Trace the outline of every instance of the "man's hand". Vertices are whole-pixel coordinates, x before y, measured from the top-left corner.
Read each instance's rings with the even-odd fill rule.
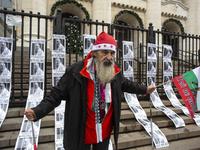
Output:
[[[156,86],[153,86],[151,85],[147,87],[147,93],[150,94],[156,89]]]
[[[26,115],[27,119],[30,121],[32,121],[36,119],[35,112],[31,109],[29,108],[25,110],[24,115]]]

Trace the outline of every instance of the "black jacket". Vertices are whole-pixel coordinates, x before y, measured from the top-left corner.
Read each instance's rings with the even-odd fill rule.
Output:
[[[38,106],[33,109],[36,115],[37,120],[45,116],[61,103],[61,100],[66,100],[65,112],[64,131],[64,138],[63,143],[66,150],[84,150],[84,142],[86,122],[87,108],[87,78],[83,76],[79,73],[84,67],[84,61],[75,63],[67,68],[65,73],[60,80],[57,86],[53,87],[48,95],[41,102]],[[147,90],[147,87],[136,83],[132,82],[124,77],[120,71],[115,77],[111,83],[112,92],[113,116],[113,121],[114,137],[116,148],[117,150],[117,145],[119,130],[119,125],[121,109],[121,92],[125,92],[141,94],[145,94]]]

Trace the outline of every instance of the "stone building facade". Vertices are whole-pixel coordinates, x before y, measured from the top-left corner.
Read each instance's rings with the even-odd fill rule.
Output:
[[[148,29],[149,23],[152,23],[154,27],[154,30],[160,30],[164,29],[169,31],[189,34],[200,35],[200,0],[136,0],[31,0],[33,1],[25,0],[0,0],[1,7],[13,8],[19,11],[23,10],[28,13],[31,11],[32,13],[37,14],[39,11],[41,15],[47,15],[56,16],[57,9],[60,8],[62,13],[63,17],[77,16],[81,20],[85,18],[87,20],[98,21],[112,24],[117,22],[132,26]],[[28,39],[29,21],[25,22],[24,27],[25,33],[24,37]],[[37,29],[37,21],[32,21],[35,26],[32,30],[33,30],[33,36],[34,38],[34,31],[36,36]],[[48,25],[48,34],[52,34],[52,21]],[[41,38],[45,33],[43,27],[40,27],[41,34]],[[19,26],[16,30],[20,30]]]
[[[120,21],[130,25],[138,26],[142,27],[138,20],[138,19],[142,19],[144,29],[149,27],[149,23],[153,23],[154,29],[158,30],[164,29],[171,30],[177,32],[184,32],[189,34],[200,35],[200,0],[138,0],[75,0],[76,3],[72,3],[71,0],[36,0],[32,1],[22,0],[10,0],[12,4],[12,7],[19,11],[23,10],[26,12],[31,12],[36,13],[40,12],[40,14],[45,15],[56,15],[56,9],[59,8],[61,9],[63,14],[67,16],[71,14],[79,17],[79,19],[88,18],[94,21],[98,20],[100,21],[104,20],[104,22],[109,23],[113,23],[117,21]],[[122,13],[126,10],[129,10],[128,13]]]

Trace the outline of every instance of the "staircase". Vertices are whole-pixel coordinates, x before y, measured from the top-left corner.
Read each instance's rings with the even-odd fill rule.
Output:
[[[182,113],[180,109],[173,108],[169,100],[163,98],[162,101],[164,105],[171,109],[182,117],[185,122],[186,126],[179,128],[175,128],[173,123],[165,114],[158,110],[153,107],[152,110],[152,115],[153,121],[165,135],[169,143],[169,147],[160,148],[160,150],[196,150],[200,149],[200,127],[197,126],[194,121]],[[151,138],[141,125],[137,122],[134,115],[122,97],[122,104],[120,123],[120,132],[118,142],[118,148],[121,150],[148,150],[152,149]],[[20,130],[23,118],[23,114],[25,109],[25,102],[18,105],[14,103],[10,103],[6,117],[0,129],[0,149],[5,150],[13,150]],[[55,150],[54,138],[54,134],[55,130],[54,125],[54,110],[51,113],[42,119],[41,123],[41,127],[39,137],[38,146],[38,150]],[[19,102],[20,96],[20,54],[19,56],[20,50],[16,51],[15,76],[15,100]],[[23,86],[25,90],[23,90],[24,95],[23,99],[26,100],[28,89],[29,79],[28,81],[29,73],[29,68],[28,53],[29,52],[25,51],[23,77]],[[49,92],[52,85],[51,84],[52,79],[51,74],[51,55],[49,51],[47,59],[48,60],[47,67],[47,87]],[[143,100],[141,98],[140,103],[147,115],[148,119],[150,119],[149,101]],[[111,134],[111,140],[114,144],[114,138]],[[71,62],[73,63],[75,61],[75,57],[73,57]],[[81,61],[81,56],[77,58]],[[200,115],[200,111],[195,112]],[[180,101],[183,105],[183,102],[180,98]]]

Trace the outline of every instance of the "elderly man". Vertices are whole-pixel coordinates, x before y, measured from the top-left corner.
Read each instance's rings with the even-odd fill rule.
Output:
[[[117,43],[113,37],[104,32],[102,32],[97,38],[92,50],[83,61],[75,63],[67,68],[65,73],[60,80],[57,86],[53,87],[47,97],[43,99],[39,105],[34,108],[25,110],[24,114],[30,121],[35,120],[35,121],[45,116],[61,103],[61,100],[66,100],[65,118],[64,127],[64,141],[63,139],[64,148],[68,150],[90,150],[91,144],[92,144],[94,150],[108,150],[109,141],[112,130],[114,130],[114,136],[116,148],[117,150],[117,143],[119,131],[119,126],[121,107],[121,96],[122,92],[136,93],[139,94],[152,93],[156,87],[152,86],[147,87],[126,79],[122,74],[119,68],[114,63],[114,58],[117,47]]]
[[[6,68],[5,63],[1,62],[0,63],[0,76],[6,76],[10,74],[10,71]]]

